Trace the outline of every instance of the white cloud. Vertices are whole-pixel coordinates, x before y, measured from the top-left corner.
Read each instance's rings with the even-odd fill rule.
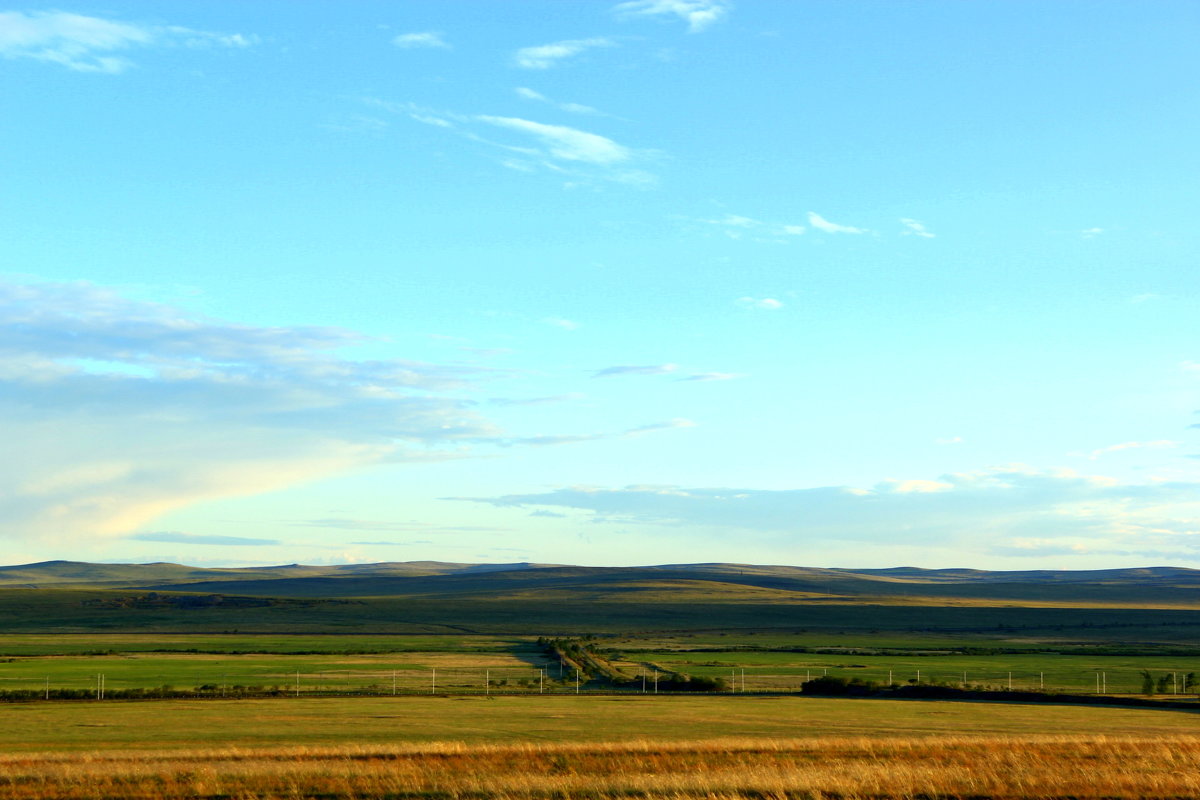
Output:
[[[1092,228],[1081,230],[1080,235],[1085,239],[1089,239],[1094,238],[1104,233],[1106,229],[1099,227],[1092,227]]]
[[[1019,467],[1001,467],[978,472],[944,475],[935,480],[889,480],[869,488],[837,486],[785,490],[629,486],[624,488],[569,487],[541,493],[484,498],[458,498],[496,506],[571,509],[592,513],[595,522],[686,527],[690,536],[758,533],[777,542],[781,536],[797,546],[831,542],[903,543],[939,554],[951,543],[957,551],[991,553],[1029,538],[1070,547],[1081,542],[1091,551],[1159,552],[1167,549],[1191,553],[1192,560],[1200,559],[1200,483],[1170,482],[1132,484],[1101,476]]]
[[[733,5],[726,0],[631,0],[620,3],[613,8],[613,12],[623,18],[670,15],[676,16],[686,22],[690,33],[696,33],[705,29],[725,16]]]
[[[566,40],[549,44],[518,49],[513,58],[518,67],[528,69],[547,69],[557,65],[563,60],[577,55],[590,49],[613,47],[617,44],[608,38],[594,37],[589,39]]]
[[[901,218],[900,221],[907,229],[901,235],[911,235],[926,238],[935,238],[935,234],[928,231],[924,224],[916,220],[908,218]]]
[[[621,365],[608,367],[595,372],[592,377],[598,378],[605,377],[636,375],[655,375],[668,374],[677,371],[679,365],[669,363],[656,365]]]
[[[964,442],[963,437],[959,436],[952,436],[954,437],[939,438],[934,441],[940,445],[945,445],[960,444]]]
[[[59,11],[31,12],[0,12],[0,56],[11,59],[29,59],[55,63],[75,71],[117,74],[133,66],[133,62],[122,53],[140,47],[180,45],[192,47],[246,47],[256,43],[256,37],[194,30],[178,26],[146,26]]]
[[[262,539],[221,535],[192,534],[179,532],[165,531],[161,532],[148,532],[135,534],[127,538],[138,541],[184,544],[212,545],[221,546],[257,546],[280,545],[281,541],[274,539]]]
[[[538,446],[552,446],[566,444],[574,444],[594,441],[636,437],[649,433],[667,430],[696,427],[696,423],[690,420],[682,418],[676,418],[668,421],[643,425],[616,432],[606,432],[587,434],[540,435],[516,438],[507,440],[507,444]]]
[[[1143,442],[1135,441],[1120,443],[1100,448],[1093,450],[1089,456],[1089,460],[1096,460],[1106,454],[1134,449],[1158,449],[1179,447],[1180,442],[1169,440],[1156,440]]]
[[[480,115],[478,119],[491,125],[528,134],[541,142],[550,157],[568,161],[576,161],[601,165],[609,165],[629,160],[632,154],[629,149],[606,137],[565,126],[545,124],[517,118]]]
[[[943,492],[954,488],[953,484],[943,481],[920,479],[910,479],[906,480],[887,480],[880,485],[888,487],[888,491],[901,494]]]
[[[580,327],[580,323],[564,318],[552,317],[543,319],[542,322],[548,325],[561,328],[565,330],[575,330]]]
[[[596,179],[636,186],[646,186],[655,183],[655,176],[636,167],[637,163],[650,155],[627,147],[607,137],[568,126],[548,124],[516,117],[503,117],[488,115],[469,115],[426,108],[412,103],[391,101],[367,97],[361,101],[372,107],[407,116],[415,121],[450,131],[466,139],[501,151],[497,161],[506,168],[527,173],[547,172],[565,180],[568,187]],[[513,142],[497,141],[482,135],[496,128],[526,137]],[[529,89],[531,95],[539,94]]]
[[[424,48],[450,49],[450,45],[444,40],[440,32],[415,32],[398,35],[391,42],[398,47],[405,49]]]
[[[749,308],[767,310],[777,310],[785,306],[782,302],[773,298],[765,298],[759,299],[748,297],[742,297],[737,300],[737,304],[745,308]]]
[[[574,114],[587,115],[603,115],[596,109],[586,105],[575,103],[558,103],[537,91],[526,87],[519,87],[514,90],[517,95],[525,99],[548,104],[563,111]]]
[[[789,237],[803,235],[807,229],[801,225],[772,223],[742,215],[727,214],[723,217],[697,220],[720,229],[730,238],[738,240],[748,236],[752,241],[765,242],[783,242]]]
[[[810,226],[823,232],[833,234],[837,233],[856,234],[862,234],[870,232],[866,229],[837,224],[829,221],[814,212],[808,212],[808,219]]]
[[[0,285],[0,441],[23,458],[0,461],[0,535],[70,539],[128,533],[164,512],[207,499],[258,493],[386,460],[422,460],[443,457],[440,447],[493,440],[498,432],[465,402],[448,395],[487,374],[484,370],[400,360],[351,360],[336,353],[367,338],[343,329],[307,327],[265,328],[205,319],[168,306],[134,301],[88,283]]]
[[[744,377],[744,375],[736,373],[709,372],[707,373],[697,373],[677,379],[680,381],[688,381],[703,382],[732,380]]]

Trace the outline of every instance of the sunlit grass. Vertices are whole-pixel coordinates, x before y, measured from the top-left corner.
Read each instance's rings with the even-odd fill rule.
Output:
[[[215,749],[187,752],[97,750],[69,755],[52,753],[0,756],[0,798],[339,798],[494,798],[504,800],[543,798],[876,798],[1049,798],[1195,797],[1200,793],[1200,738],[1074,736],[958,737],[923,738],[723,739],[695,742],[560,743],[501,745],[438,743],[415,745]]]

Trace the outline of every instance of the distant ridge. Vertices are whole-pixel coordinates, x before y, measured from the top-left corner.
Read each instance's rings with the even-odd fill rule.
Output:
[[[201,568],[171,563],[103,564],[66,560],[0,567],[0,588],[112,589],[294,598],[344,598],[426,596],[491,598],[624,597],[682,602],[688,596],[723,602],[813,603],[822,602],[953,605],[960,602],[1071,605],[1122,604],[1169,607],[1200,607],[1200,570],[1169,566],[1077,571],[999,571],[902,567],[879,569],[854,569],[720,563],[673,564],[627,567],[593,567],[531,563],[481,564],[423,561],[318,566],[297,564],[239,568]]]

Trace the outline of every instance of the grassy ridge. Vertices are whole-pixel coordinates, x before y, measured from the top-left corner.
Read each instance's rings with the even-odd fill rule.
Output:
[[[1026,607],[1017,602],[1010,605],[924,604],[919,608],[862,601],[838,603],[732,598],[718,588],[646,596],[632,592],[600,595],[589,589],[504,592],[434,593],[403,596],[340,598],[271,597],[254,606],[232,602],[196,607],[129,603],[145,594],[113,589],[0,589],[0,613],[9,632],[39,633],[149,631],[172,633],[478,634],[575,635],[585,632],[760,630],[847,632],[906,632],[919,635],[940,634],[1152,642],[1193,642],[1200,638],[1200,619],[1194,611],[1172,608]]]
[[[1184,642],[1200,639],[1200,572],[1175,568],[1081,572],[994,573],[963,570],[879,570],[854,572],[811,568],[713,564],[621,568],[413,563],[211,570],[169,564],[119,565],[51,562],[0,569],[0,612],[13,632],[93,632],[114,631],[371,634],[466,634],[577,635],[581,633],[669,630],[764,630],[965,635],[1117,641]]]

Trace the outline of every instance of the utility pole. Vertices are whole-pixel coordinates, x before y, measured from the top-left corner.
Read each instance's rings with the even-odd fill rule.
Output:
[[[436,668],[432,668],[431,694],[436,694]]]
[[[300,694],[300,674],[298,670],[295,677],[295,694],[298,698]]]
[[[45,679],[45,699],[49,701],[49,685],[50,679],[48,674]]]
[[[575,670],[576,674],[576,694],[578,695],[580,692],[580,672],[578,668]]]
[[[395,696],[397,695],[397,673],[394,669],[392,672],[392,695]]]
[[[485,670],[485,695],[490,695],[490,670]]]
[[[654,694],[658,694],[658,673],[655,667],[653,678],[654,690]]]

